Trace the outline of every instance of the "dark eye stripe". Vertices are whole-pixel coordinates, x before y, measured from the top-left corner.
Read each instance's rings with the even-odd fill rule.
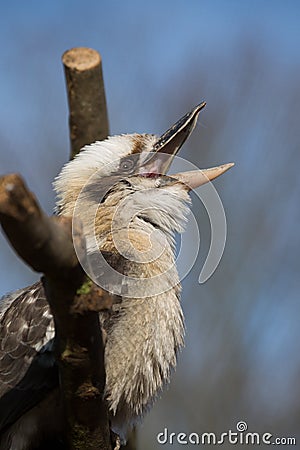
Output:
[[[120,165],[120,169],[127,172],[131,170],[135,165],[133,160],[129,159],[127,159],[122,161],[121,161]]]
[[[116,184],[113,184],[110,189],[108,189],[104,196],[101,198],[99,204],[104,203],[107,198],[113,191],[117,189]],[[132,184],[126,179],[121,179],[123,180],[120,180],[118,184],[120,184],[119,183],[127,186],[131,188],[132,188]]]
[[[139,156],[138,158],[135,154],[134,157],[125,157],[121,159],[117,173],[120,174],[133,174],[135,171],[135,169],[139,160]]]

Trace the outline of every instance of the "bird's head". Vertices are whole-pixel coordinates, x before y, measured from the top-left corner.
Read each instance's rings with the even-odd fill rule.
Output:
[[[188,190],[196,187],[224,173],[232,165],[226,165],[211,169],[188,172],[173,175],[169,178],[165,175],[175,156],[194,128],[200,111],[205,107],[204,101],[181,118],[160,137],[149,134],[129,134],[110,137],[103,141],[94,143],[85,147],[74,159],[65,165],[53,184],[57,195],[57,210],[59,214],[71,215],[76,214],[82,220],[89,249],[89,236],[96,233],[100,238],[110,232],[113,221],[117,228],[127,225],[125,217],[130,210],[136,226],[141,223],[144,227],[155,227],[171,236],[176,231],[181,231],[187,210],[187,204],[189,200]]]

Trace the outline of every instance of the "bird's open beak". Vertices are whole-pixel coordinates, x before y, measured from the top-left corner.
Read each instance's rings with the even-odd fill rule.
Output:
[[[227,171],[234,166],[234,163],[228,163],[219,166],[207,169],[190,171],[174,174],[171,175],[171,178],[176,179],[185,185],[186,185],[188,190],[194,189],[213,180],[221,175]]]
[[[141,174],[152,173],[161,174],[165,174],[168,170],[175,156],[195,127],[199,113],[205,106],[207,102],[203,102],[198,105],[190,112],[186,114],[165,132],[156,142],[153,147],[150,158],[142,165]]]
[[[206,106],[206,102],[203,102],[198,105],[190,112],[186,114],[164,133],[156,142],[150,155],[148,160],[144,162],[140,170],[140,174],[145,176],[154,174],[166,174],[175,156],[178,152],[195,127],[199,113]],[[183,172],[172,175],[170,180],[175,179],[186,185],[188,190],[194,189],[216,178],[224,173],[232,167],[235,163],[230,163],[207,169]]]

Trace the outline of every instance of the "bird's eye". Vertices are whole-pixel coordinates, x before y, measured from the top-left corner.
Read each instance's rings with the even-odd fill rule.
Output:
[[[124,172],[128,172],[131,171],[134,166],[134,161],[130,159],[125,159],[127,160],[123,160],[120,164],[120,170]]]

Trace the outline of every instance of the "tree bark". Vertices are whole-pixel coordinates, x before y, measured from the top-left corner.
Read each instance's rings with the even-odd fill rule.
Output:
[[[70,113],[69,118],[71,146],[71,159],[77,154],[83,146],[106,138],[109,133],[109,127],[104,86],[102,71],[102,63],[100,54],[95,50],[88,48],[74,48],[64,53],[62,59],[64,65],[68,95],[69,109]]]
[[[63,398],[67,425],[64,436],[71,450],[111,450],[110,432],[107,407],[103,397],[105,383],[104,348],[99,322],[99,312],[110,308],[113,300],[110,295],[88,280],[78,261],[73,245],[72,234],[82,252],[85,252],[85,243],[80,224],[75,224],[72,231],[72,219],[65,217],[48,217],[41,210],[34,196],[28,189],[19,175],[13,174],[0,178],[0,222],[5,233],[14,248],[21,258],[35,270],[45,274],[43,282],[55,323],[55,347],[62,386],[61,392]]]
[[[109,134],[109,125],[102,71],[102,63],[100,54],[95,50],[87,48],[74,48],[64,53],[62,59],[64,65],[70,114],[69,119],[71,147],[71,159],[80,151],[82,147],[98,140],[104,140]],[[135,450],[137,447],[137,434],[135,429],[131,434],[128,442],[125,448],[129,450]]]

